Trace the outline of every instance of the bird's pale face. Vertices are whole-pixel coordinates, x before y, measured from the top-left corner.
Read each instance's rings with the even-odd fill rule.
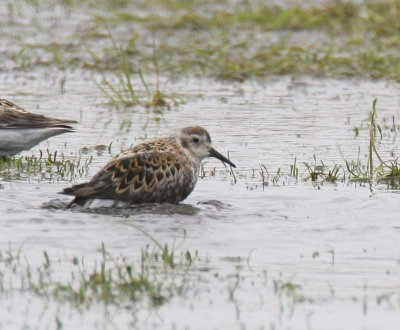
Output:
[[[205,157],[214,157],[228,164],[233,167],[236,167],[231,161],[218,152],[212,147],[211,140],[209,133],[203,128],[199,127],[188,127],[181,130],[180,135],[181,142],[183,147],[188,150],[189,153],[198,160],[199,164]]]

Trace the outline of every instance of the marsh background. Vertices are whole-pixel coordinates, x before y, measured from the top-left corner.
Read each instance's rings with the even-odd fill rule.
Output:
[[[361,329],[397,329],[400,319],[399,195],[398,132],[400,61],[400,1],[148,1],[2,0],[0,6],[0,95],[29,110],[46,115],[71,118],[80,122],[76,132],[50,139],[28,152],[0,162],[1,183],[0,198],[0,329]],[[208,128],[217,149],[228,155],[239,167],[233,171],[214,160],[205,161],[195,192],[181,205],[140,206],[124,210],[64,210],[70,198],[57,194],[66,186],[89,179],[111,157],[146,138],[169,133],[176,128],[196,124]]]

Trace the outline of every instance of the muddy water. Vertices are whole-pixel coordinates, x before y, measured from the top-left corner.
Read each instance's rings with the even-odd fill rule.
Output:
[[[85,313],[17,291],[1,298],[1,328],[55,328],[56,316],[66,328],[126,328],[129,323],[135,328],[196,329],[269,329],[380,329],[384,318],[384,329],[396,329],[399,321],[399,255],[397,244],[400,231],[398,194],[383,187],[372,188],[345,184],[315,186],[305,183],[281,182],[279,186],[262,186],[258,164],[265,164],[272,172],[280,167],[287,172],[295,157],[300,161],[312,161],[314,154],[325,162],[343,163],[341,152],[349,159],[356,159],[359,145],[365,157],[368,133],[362,130],[358,138],[354,138],[354,130],[368,115],[372,100],[378,96],[379,118],[391,118],[399,109],[398,85],[381,82],[279,78],[259,83],[230,84],[192,79],[170,83],[169,87],[185,96],[188,101],[179,108],[159,114],[140,110],[121,112],[110,108],[92,82],[82,72],[66,73],[65,95],[59,92],[56,76],[39,70],[21,85],[23,78],[2,74],[1,95],[40,113],[78,119],[80,124],[76,133],[57,137],[43,143],[30,152],[37,153],[39,149],[59,150],[70,155],[85,147],[84,157],[94,156],[88,176],[93,175],[110,157],[109,151],[96,151],[96,145],[111,145],[112,154],[145,138],[167,133],[179,127],[192,124],[203,125],[210,131],[216,148],[229,156],[237,164],[236,183],[219,161],[210,160],[205,166],[207,177],[201,178],[193,194],[180,206],[158,206],[125,214],[91,213],[42,208],[46,205],[67,202],[69,198],[57,194],[69,182],[59,181],[16,180],[4,181],[0,196],[1,248],[21,248],[32,266],[43,263],[43,250],[55,259],[69,259],[75,256],[84,256],[86,260],[93,260],[102,241],[112,254],[137,258],[142,247],[152,242],[135,228],[140,226],[163,242],[170,244],[183,238],[183,228],[188,232],[181,248],[200,252],[206,271],[196,272],[196,287],[184,297],[177,297],[155,310],[137,304],[133,310],[120,310],[114,315],[114,307],[105,308],[95,304]],[[283,292],[274,291],[273,282],[298,284],[302,299],[295,302]],[[236,275],[240,278],[233,297],[229,298],[229,289],[235,287]],[[379,297],[387,293],[390,298],[378,304]],[[215,166],[216,176],[208,175]],[[121,122],[129,123],[121,130]]]

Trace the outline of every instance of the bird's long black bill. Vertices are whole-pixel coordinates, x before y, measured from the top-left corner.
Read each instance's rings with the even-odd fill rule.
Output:
[[[235,168],[236,168],[236,165],[233,163],[227,158],[214,149],[212,148],[210,149],[210,153],[209,155],[210,157],[214,157],[226,163]]]

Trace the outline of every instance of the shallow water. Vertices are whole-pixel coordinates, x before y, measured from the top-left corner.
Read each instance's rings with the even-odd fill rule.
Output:
[[[314,162],[314,155],[328,165],[356,159],[361,147],[361,159],[366,160],[368,134],[364,126],[357,138],[354,131],[368,116],[374,98],[378,98],[378,117],[386,119],[389,126],[393,115],[397,116],[400,103],[399,84],[380,81],[370,81],[283,77],[242,83],[222,82],[191,78],[168,82],[168,88],[187,101],[179,107],[160,113],[139,109],[118,110],[111,108],[93,82],[102,80],[100,76],[84,69],[62,70],[39,66],[31,71],[0,72],[0,95],[29,110],[44,114],[78,120],[77,132],[56,137],[44,142],[25,154],[38,154],[40,150],[58,151],[72,157],[80,151],[83,158],[94,157],[86,177],[78,178],[77,182],[85,181],[97,172],[112,155],[146,138],[166,134],[185,125],[202,125],[210,131],[216,149],[229,156],[237,166],[234,179],[219,161],[207,160],[205,177],[200,179],[192,195],[180,205],[142,206],[128,210],[64,210],[70,198],[57,193],[72,183],[64,180],[29,178],[3,178],[0,194],[0,251],[21,249],[33,269],[43,264],[43,251],[47,251],[52,260],[70,261],[74,256],[83,257],[90,266],[99,255],[98,250],[103,242],[111,254],[138,260],[142,248],[154,243],[139,230],[138,225],[161,242],[178,246],[178,250],[198,251],[200,259],[189,273],[190,289],[181,296],[176,296],[157,308],[149,308],[146,301],[118,306],[95,303],[88,308],[77,309],[69,303],[37,297],[29,291],[7,290],[8,282],[0,293],[0,329],[54,329],[61,324],[63,329],[133,328],[144,329],[397,329],[400,321],[400,256],[397,246],[400,233],[398,192],[385,187],[343,183],[316,185],[284,177],[276,185],[262,185],[259,165],[264,164],[272,174],[280,168],[287,174],[296,157],[298,164]],[[382,157],[398,151],[398,138],[385,135],[382,147]],[[85,15],[66,20],[71,25],[60,25],[52,19],[55,39],[60,29],[67,35]],[[295,292],[283,289],[286,282],[296,286]],[[60,276],[68,276],[72,267],[67,265]],[[32,32],[24,41],[41,36]],[[12,63],[4,62],[4,68],[12,67]],[[302,166],[301,177],[308,175]],[[216,175],[209,175],[215,166]],[[65,92],[59,87],[65,82]]]
[[[368,116],[373,98],[378,96],[379,116],[391,118],[398,108],[400,99],[397,95],[398,85],[381,82],[372,82],[281,78],[269,80],[263,84],[252,82],[234,85],[191,79],[170,84],[171,88],[189,96],[199,92],[205,96],[192,98],[178,109],[165,112],[161,120],[150,120],[158,114],[114,111],[103,103],[101,94],[77,72],[68,76],[65,95],[58,94],[55,87],[45,90],[40,71],[25,86],[25,94],[13,97],[19,104],[42,113],[78,119],[81,123],[76,133],[57,137],[43,143],[31,151],[36,154],[39,149],[62,150],[67,154],[86,146],[93,158],[89,178],[111,157],[108,152],[96,152],[93,146],[112,142],[112,154],[144,138],[166,133],[178,127],[193,124],[203,125],[210,131],[216,148],[226,154],[229,149],[231,159],[237,164],[236,183],[219,161],[210,160],[206,165],[206,172],[216,167],[216,175],[200,178],[194,193],[180,206],[165,205],[147,206],[123,212],[83,212],[79,210],[67,211],[59,208],[71,199],[57,194],[68,182],[14,180],[3,182],[4,187],[1,191],[1,248],[21,248],[31,264],[42,263],[44,249],[53,259],[84,255],[86,260],[94,260],[102,241],[112,254],[137,257],[150,239],[137,230],[137,224],[162,242],[171,243],[184,237],[183,228],[188,232],[181,248],[192,251],[197,250],[208,271],[195,272],[199,279],[196,289],[185,297],[176,297],[153,312],[136,305],[133,319],[132,310],[120,311],[114,316],[112,305],[107,309],[95,304],[86,312],[71,311],[65,304],[51,305],[36,297],[16,292],[0,300],[1,310],[13,310],[12,314],[2,312],[1,326],[53,328],[56,315],[65,328],[81,327],[90,328],[113,326],[123,328],[132,321],[137,328],[196,329],[225,328],[342,329],[374,329],[382,325],[379,320],[386,319],[384,329],[396,329],[399,321],[399,254],[396,248],[400,231],[398,194],[383,187],[370,188],[361,185],[340,183],[333,185],[327,184],[317,187],[307,183],[282,182],[279,186],[262,186],[258,166],[263,163],[273,170],[282,167],[288,169],[296,156],[299,161],[312,161],[314,154],[325,162],[343,162],[338,146],[349,159],[355,159],[360,145],[365,148],[367,135],[363,130],[356,140],[352,129]],[[283,298],[273,290],[273,281],[290,281],[300,286],[304,300],[294,303],[283,293]],[[233,299],[229,300],[228,290],[238,273],[241,279]],[[120,120],[131,120],[129,131],[119,130]],[[3,84],[1,94],[11,98],[14,86],[10,84],[6,90]],[[390,301],[378,305],[377,300],[382,294],[390,294]],[[26,318],[16,317],[18,309]],[[144,129],[142,121],[151,118]],[[12,80],[3,74],[0,79]]]

